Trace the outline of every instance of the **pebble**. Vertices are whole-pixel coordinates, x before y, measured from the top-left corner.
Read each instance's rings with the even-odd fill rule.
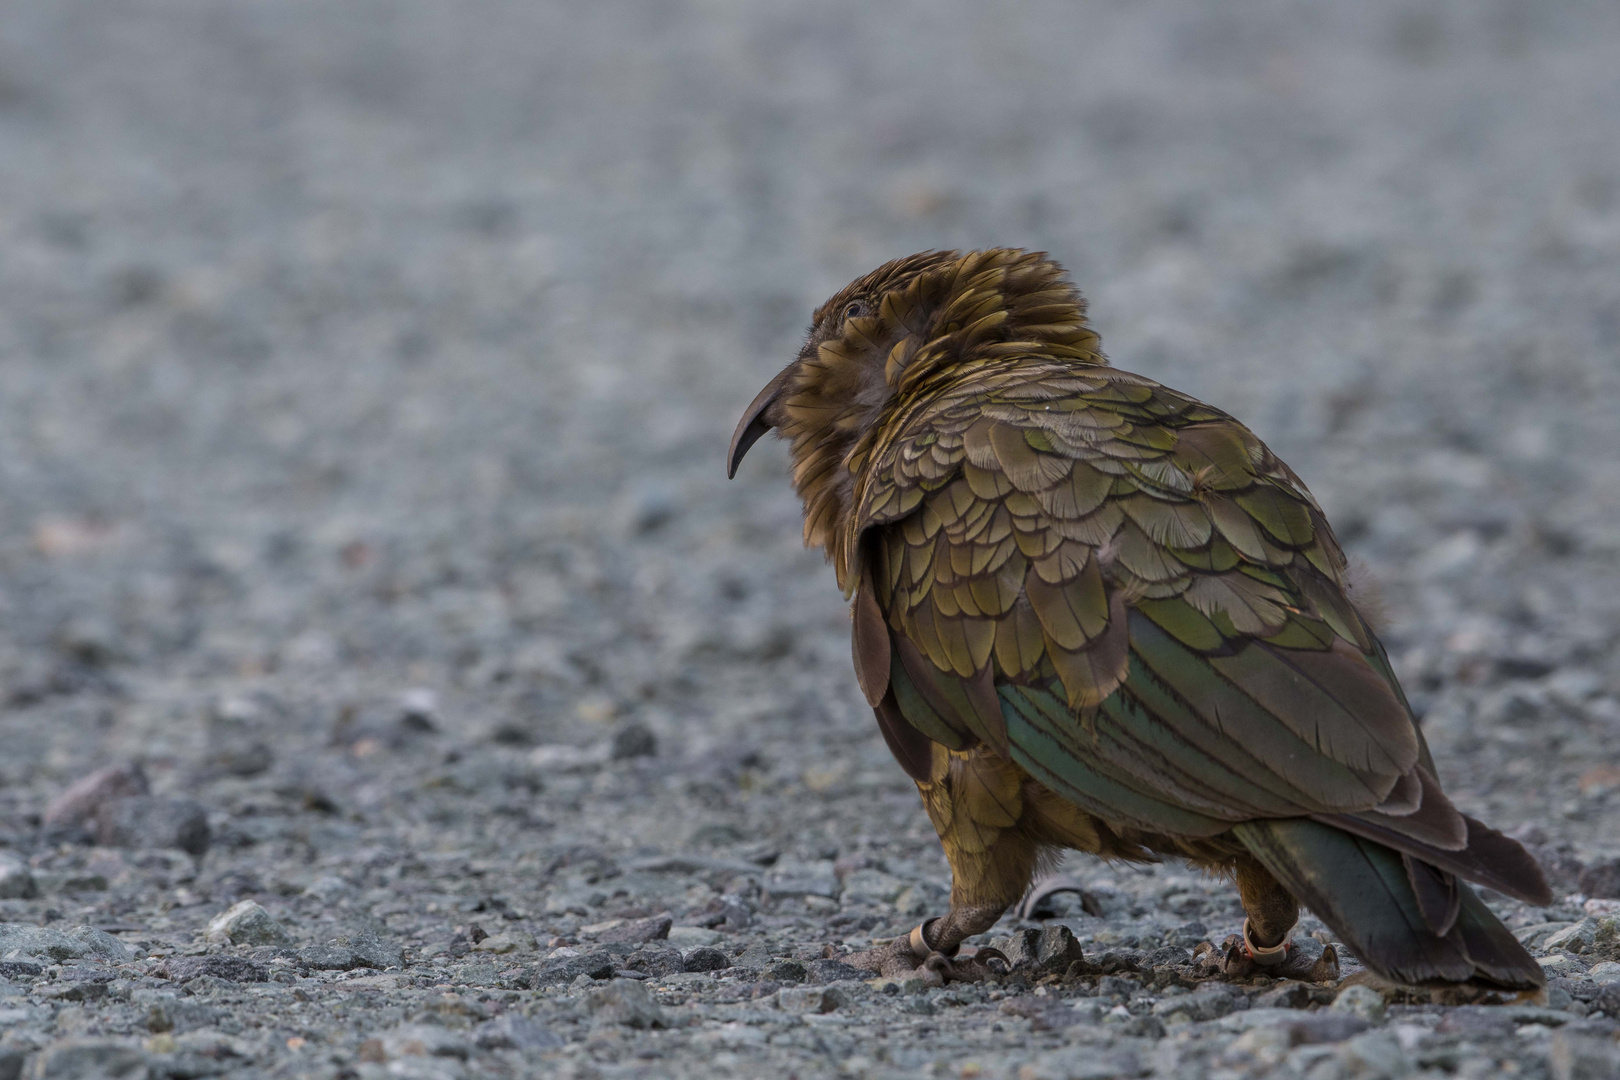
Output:
[[[149,782],[141,766],[134,762],[122,762],[104,767],[81,778],[55,797],[45,809],[42,820],[47,827],[80,824],[92,819],[103,804],[117,798],[146,795],[149,791]]]
[[[235,982],[265,982],[269,980],[269,971],[264,965],[241,957],[221,955],[177,956],[166,959],[159,967],[158,973],[175,982],[184,984],[201,977],[206,977]]]
[[[643,943],[668,939],[674,921],[668,914],[645,919],[628,921],[599,933],[596,938],[603,943]]]
[[[96,808],[94,824],[97,842],[110,847],[137,849],[175,848],[200,857],[208,851],[212,838],[206,810],[196,802],[147,796],[124,796],[101,802]]]
[[[721,970],[730,967],[730,960],[722,950],[711,947],[700,947],[684,954],[684,970],[688,972],[708,972]]]
[[[834,986],[785,987],[777,992],[777,1005],[785,1012],[800,1014],[824,1014],[833,1012],[848,1002],[847,994]]]
[[[246,945],[283,946],[292,944],[292,936],[256,901],[250,899],[240,901],[208,922],[205,932],[206,939],[215,943]]]
[[[0,924],[0,955],[8,959],[38,958],[59,961],[86,958],[99,958],[114,961],[123,961],[131,958],[130,950],[121,942],[98,928],[82,925],[59,929],[21,924]]]
[[[9,853],[0,852],[0,899],[31,899],[37,897],[39,893],[38,883],[30,868],[21,860]]]
[[[1353,984],[1342,988],[1330,1006],[1331,1011],[1350,1014],[1374,1024],[1381,1023],[1386,1015],[1386,1004],[1383,997],[1376,991],[1367,986]]]
[[[588,997],[588,1007],[596,1023],[607,1025],[621,1025],[640,1029],[666,1027],[667,1019],[645,985],[638,981],[614,978],[604,986],[591,990]]]

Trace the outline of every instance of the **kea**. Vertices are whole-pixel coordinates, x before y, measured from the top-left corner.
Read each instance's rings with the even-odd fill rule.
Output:
[[[892,261],[848,285],[817,310],[805,347],[748,406],[729,445],[728,476],[767,430],[788,440],[807,544],[823,548],[851,605],[855,676],[891,752],[916,784],[953,872],[949,911],[857,960],[872,971],[960,979],[983,977],[988,962],[959,946],[993,926],[1062,848],[1130,862],[1175,857],[1234,880],[1246,918],[1225,970],[1277,969],[1307,952],[1290,939],[1303,903],[1376,975],[1399,984],[1530,992],[1545,985],[1543,970],[1463,879],[1536,905],[1552,902],[1542,871],[1519,843],[1458,810],[1442,790],[1434,761],[1384,649],[1348,589],[1346,560],[1322,511],[1299,477],[1238,420],[1187,395],[1110,365],[1067,273],[1043,252],[931,251]]]

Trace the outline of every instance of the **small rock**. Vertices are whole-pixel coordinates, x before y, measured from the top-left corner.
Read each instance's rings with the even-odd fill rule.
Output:
[[[665,936],[671,947],[686,951],[699,947],[716,945],[726,939],[722,933],[707,928],[695,926],[678,926],[672,926]]]
[[[870,977],[872,973],[834,959],[821,959],[810,962],[807,966],[807,981],[814,984],[822,984],[834,982],[863,980]]]
[[[1559,1031],[1550,1038],[1547,1059],[1551,1080],[1608,1080],[1620,1074],[1620,1051],[1613,1039],[1574,1035]]]
[[[146,796],[126,796],[105,801],[96,808],[95,833],[97,842],[109,847],[140,849],[176,848],[194,856],[202,856],[210,847],[211,833],[205,809],[195,802]]]
[[[649,944],[637,950],[624,961],[623,967],[657,977],[685,972],[683,957],[678,950],[655,944]]]
[[[1060,974],[1066,971],[1070,964],[1084,960],[1082,947],[1068,927],[1060,924],[1048,924],[1040,930],[1035,950],[1036,964],[1045,971]]]
[[[1590,1005],[1612,1018],[1620,1020],[1620,982],[1610,982],[1604,984],[1597,994],[1592,998]]]
[[[103,768],[78,780],[55,798],[48,806],[42,819],[45,826],[54,827],[84,823],[93,818],[98,808],[104,803],[117,798],[145,795],[149,792],[148,781],[140,765],[133,762],[124,762]]]
[[[436,731],[439,710],[437,695],[430,689],[418,687],[406,690],[399,695],[399,725],[406,731],[423,734]]]
[[[782,988],[777,994],[777,1005],[785,1012],[800,1014],[823,1014],[832,1012],[848,1002],[847,996],[836,987],[807,986]]]
[[[507,954],[515,952],[533,952],[539,947],[534,934],[524,930],[515,929],[486,937],[472,946],[473,950],[496,954]]]
[[[30,1064],[29,1073],[32,1080],[135,1080],[146,1080],[151,1071],[150,1060],[140,1049],[122,1043],[100,1040],[66,1040],[46,1046]]]
[[[171,957],[164,961],[158,972],[175,982],[184,984],[198,978],[210,977],[235,982],[269,982],[268,970],[262,965],[240,957],[220,955],[203,956],[181,956]]]
[[[6,1047],[0,1047],[0,1080],[17,1080],[21,1076],[25,1061],[25,1056],[22,1051]]]
[[[618,943],[637,944],[667,939],[673,924],[672,918],[668,915],[660,915],[654,917],[626,922],[603,932],[598,935],[598,941],[605,943]]]
[[[1620,859],[1608,859],[1588,866],[1581,874],[1579,880],[1579,890],[1587,896],[1594,898],[1620,898]]]
[[[840,896],[842,887],[836,875],[832,861],[804,863],[778,862],[772,869],[764,884],[767,892],[774,898],[817,897],[836,899]]]
[[[297,951],[297,958],[300,965],[314,970],[345,971],[367,966],[353,950],[345,946],[332,943],[307,946]]]
[[[108,988],[105,982],[93,982],[59,981],[37,991],[41,998],[73,1002],[84,1002],[100,1000],[108,996]]]
[[[151,1002],[147,1009],[146,1028],[153,1033],[182,1033],[214,1025],[225,1014],[219,1009],[199,1002],[170,997],[163,1000]]]
[[[622,760],[641,757],[652,757],[657,755],[657,739],[655,734],[645,726],[639,723],[632,722],[617,730],[611,739],[610,760]]]
[[[1337,1056],[1343,1075],[1358,1077],[1401,1077],[1412,1071],[1412,1064],[1394,1036],[1386,1031],[1365,1031],[1349,1039],[1340,1046]]]
[[[559,1048],[565,1044],[564,1039],[536,1021],[518,1014],[509,1012],[477,1026],[473,1032],[474,1043],[481,1049],[492,1050],[546,1051]]]
[[[1541,942],[1544,949],[1560,949],[1570,953],[1579,954],[1586,952],[1594,944],[1598,929],[1598,923],[1595,918],[1587,917],[1563,929],[1549,935]]]
[[[777,959],[766,965],[763,972],[764,978],[773,981],[787,983],[802,983],[808,978],[808,970],[804,964],[798,961],[789,959]]]
[[[591,991],[588,1000],[588,1006],[596,1022],[604,1025],[615,1024],[641,1029],[666,1027],[664,1014],[643,983],[634,980],[614,979],[605,986]]]
[[[541,963],[534,971],[533,979],[535,987],[567,984],[582,976],[594,980],[610,979],[615,971],[615,957],[604,950],[597,950],[586,954],[551,958]]]
[[[0,853],[0,899],[31,899],[37,897],[39,892],[38,884],[30,869],[23,861],[8,853]]]
[[[20,960],[6,960],[0,962],[0,979],[12,979],[35,978],[42,974],[43,969],[41,965]]]
[[[256,901],[247,898],[211,919],[206,928],[206,939],[211,942],[224,944],[286,946],[292,943],[291,937],[281,925]]]
[[[1350,985],[1340,991],[1330,1007],[1332,1011],[1341,1012],[1360,1017],[1373,1024],[1381,1023],[1387,1011],[1383,997],[1369,987],[1362,985]]]
[[[1034,967],[1038,962],[1038,946],[1042,931],[1034,929],[1021,929],[1005,938],[996,939],[991,942],[991,947],[999,949],[1007,958],[1010,970],[1022,970]]]
[[[1284,982],[1257,995],[1253,1003],[1256,1008],[1273,1008],[1302,1009],[1309,1005],[1311,999],[1309,988],[1306,984],[1299,982]]]
[[[94,956],[118,962],[130,960],[131,952],[122,942],[101,930],[88,926],[76,926],[61,930],[24,924],[0,924],[0,956],[8,956],[14,952],[26,957],[39,957],[60,961]]]
[[[1209,989],[1163,999],[1153,1006],[1153,1014],[1167,1023],[1208,1021],[1224,1016],[1233,1010],[1235,1002],[1232,994],[1223,989]]]
[[[384,1060],[411,1057],[438,1057],[465,1060],[470,1054],[470,1048],[464,1036],[457,1032],[438,1024],[402,1024],[381,1036],[380,1043]]]
[[[684,955],[684,970],[688,972],[707,972],[725,969],[731,965],[725,953],[716,948],[705,946],[690,951]]]
[[[1585,977],[1601,984],[1620,982],[1620,962],[1607,961],[1596,964],[1585,973]]]

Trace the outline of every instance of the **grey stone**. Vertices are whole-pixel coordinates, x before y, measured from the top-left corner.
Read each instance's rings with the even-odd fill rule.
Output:
[[[801,962],[790,959],[778,959],[767,964],[763,970],[764,977],[777,982],[794,983],[804,982],[808,977],[808,968]]]
[[[1392,1034],[1381,1030],[1372,1030],[1356,1035],[1340,1044],[1336,1057],[1346,1075],[1354,1077],[1377,1077],[1397,1080],[1413,1071],[1413,1064]]]
[[[226,1014],[217,1007],[190,1000],[170,997],[148,1003],[145,1023],[148,1030],[157,1033],[182,1033],[211,1026]]]
[[[729,958],[721,950],[711,947],[699,947],[686,953],[684,957],[684,967],[687,972],[708,972],[724,969],[730,966]]]
[[[667,939],[674,920],[667,914],[645,919],[630,921],[597,934],[599,943],[628,943],[635,944]]]
[[[473,1031],[473,1040],[479,1048],[487,1050],[512,1050],[540,1052],[556,1049],[566,1044],[563,1038],[537,1021],[513,1012],[508,1012],[477,1026]]]
[[[290,934],[256,901],[249,899],[239,902],[210,920],[205,931],[208,941],[219,943],[278,946],[284,946],[293,943]]]
[[[1256,996],[1253,1005],[1259,1008],[1271,1008],[1304,1009],[1311,1001],[1309,987],[1304,983],[1288,981],[1273,987]]]
[[[622,760],[641,757],[652,757],[657,755],[658,747],[656,735],[644,725],[637,723],[629,723],[615,732],[612,738],[609,755],[611,760]]]
[[[1060,924],[1049,924],[1041,928],[1035,950],[1035,961],[1040,968],[1046,971],[1060,974],[1066,971],[1071,963],[1079,962],[1084,959],[1083,949],[1068,927]]]
[[[389,1059],[423,1057],[450,1058],[465,1060],[469,1057],[471,1048],[465,1035],[442,1025],[409,1023],[400,1025],[384,1033],[379,1039],[383,1053]]]
[[[1548,1042],[1547,1063],[1551,1080],[1611,1080],[1620,1074],[1620,1045],[1612,1039],[1567,1034],[1563,1032],[1555,1032]]]
[[[265,982],[269,980],[268,969],[263,965],[241,957],[222,955],[178,956],[165,959],[159,970],[164,976],[177,983],[187,983],[196,978],[205,977],[216,978],[232,982]]]
[[[403,950],[399,943],[373,931],[361,930],[336,937],[328,943],[331,947],[350,950],[360,966],[378,969],[402,966],[403,960]]]
[[[638,981],[623,979],[614,979],[604,986],[591,990],[587,1004],[595,1021],[607,1025],[620,1025],[641,1029],[667,1026],[665,1016],[645,985]]]
[[[131,952],[122,942],[101,930],[88,926],[75,926],[62,930],[25,924],[0,924],[0,956],[16,952],[24,956],[46,958],[58,961],[94,957],[121,962],[131,958]]]
[[[1360,1017],[1373,1024],[1381,1023],[1386,1013],[1386,1007],[1383,997],[1376,991],[1367,986],[1354,984],[1341,989],[1329,1008],[1333,1011],[1347,1013]]]
[[[18,1080],[22,1075],[26,1059],[25,1054],[20,1050],[8,1047],[0,1047],[0,1080]]]
[[[765,890],[774,898],[791,898],[811,896],[837,899],[842,891],[832,861],[805,863],[780,863],[771,870],[764,883]]]
[[[821,984],[844,981],[864,980],[870,977],[872,973],[834,959],[818,959],[810,962],[806,967],[806,980],[814,984]]]
[[[653,976],[662,976],[686,971],[683,957],[678,950],[653,944],[649,944],[638,949],[625,959],[623,966]]]
[[[535,968],[532,978],[536,986],[546,986],[567,984],[582,976],[594,980],[612,978],[616,965],[614,956],[604,950],[596,950],[582,955],[548,958]]]
[[[1591,864],[1580,874],[1578,889],[1589,897],[1600,898],[1620,898],[1620,857]]]
[[[31,870],[24,861],[8,852],[0,852],[0,899],[32,899],[39,894],[38,884]]]
[[[1549,934],[1540,944],[1545,949],[1559,949],[1576,954],[1584,953],[1594,944],[1598,928],[1597,919],[1587,917],[1561,930]]]
[[[211,831],[205,809],[193,801],[144,796],[129,796],[107,800],[97,806],[94,824],[97,841],[105,846],[136,849],[175,848],[197,857],[207,852],[211,841]]]
[[[148,781],[141,766],[134,762],[123,762],[102,768],[76,781],[51,801],[42,818],[43,824],[49,827],[81,824],[94,818],[99,807],[110,800],[124,797],[146,795],[149,791]]]
[[[298,951],[297,956],[300,965],[314,970],[345,971],[368,966],[354,950],[346,946],[331,942],[304,947]]]
[[[1224,989],[1209,989],[1162,999],[1153,1006],[1153,1014],[1168,1023],[1205,1021],[1219,1018],[1231,1012],[1236,1004],[1233,995]]]
[[[145,1080],[151,1073],[151,1060],[137,1047],[122,1043],[102,1040],[65,1040],[46,1047],[29,1063],[27,1074],[30,1080]]]
[[[999,949],[1007,958],[1009,967],[1014,970],[1025,970],[1035,967],[1038,963],[1038,945],[1042,931],[1031,928],[1024,928],[1016,931],[1004,938],[993,939],[990,943],[991,947]]]
[[[785,1012],[803,1014],[823,1014],[832,1012],[848,1002],[847,996],[835,986],[800,986],[782,988],[777,995],[778,1006]]]

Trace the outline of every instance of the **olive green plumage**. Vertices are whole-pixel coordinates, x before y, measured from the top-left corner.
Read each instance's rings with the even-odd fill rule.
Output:
[[[1143,848],[1178,852],[1217,866],[1246,850],[1293,896],[1313,907],[1374,969],[1399,980],[1540,986],[1540,969],[1453,874],[1537,903],[1550,899],[1538,868],[1518,845],[1459,813],[1441,792],[1433,762],[1378,640],[1348,595],[1344,555],[1305,484],[1240,422],[1190,397],[1109,365],[1061,268],[1041,254],[1006,249],[970,253],[930,252],[894,262],[853,283],[820,309],[804,352],[757,397],[734,439],[730,466],[770,426],[791,440],[795,483],[804,501],[806,543],[823,546],[853,604],[856,673],[896,756],[925,789],[940,776],[932,746],[963,754],[985,747],[1117,834],[1123,858]]]

